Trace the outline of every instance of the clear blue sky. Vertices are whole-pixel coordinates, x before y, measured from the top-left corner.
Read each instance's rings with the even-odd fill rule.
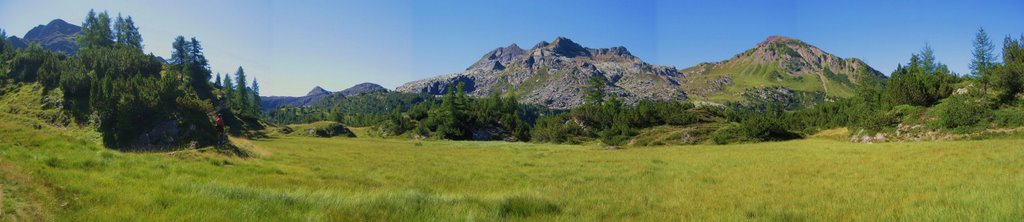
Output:
[[[217,1],[178,0],[174,1],[80,1],[0,0],[0,26],[11,35],[22,35],[34,26],[59,18],[79,25],[90,8],[133,16],[143,35],[147,51],[167,58],[174,35],[195,36],[202,42],[215,72],[233,72],[239,65],[260,81],[264,95],[301,95],[317,84],[331,90],[340,90],[361,82],[373,82],[392,88],[412,80],[461,71],[492,49],[514,43],[524,48],[564,35],[587,47],[624,46],[649,63],[685,68],[705,61],[719,61],[752,47],[769,35],[783,35],[800,39],[842,57],[856,57],[887,74],[927,43],[935,49],[937,58],[956,72],[967,73],[973,36],[979,26],[984,26],[998,46],[1006,35],[1018,36],[1024,32],[1024,1],[660,1],[656,0],[604,1],[556,1],[534,0],[508,1],[388,1],[271,1],[267,0]]]

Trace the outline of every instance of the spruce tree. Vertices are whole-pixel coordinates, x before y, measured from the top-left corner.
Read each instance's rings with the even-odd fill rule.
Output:
[[[225,74],[225,79],[224,77],[222,88],[223,86],[224,95],[223,100],[230,106],[228,107],[233,107],[237,106],[237,102],[234,100],[235,96],[235,92],[234,85],[232,79],[229,75],[230,74]]]
[[[234,83],[236,86],[235,88],[233,101],[235,106],[235,109],[241,111],[245,111],[250,109],[250,105],[248,99],[249,94],[246,81],[246,76],[242,67],[240,66],[235,74],[235,79]]]
[[[126,18],[119,14],[115,20],[113,28],[114,28],[114,36],[118,45],[142,50],[142,37],[130,16]]]
[[[260,89],[259,85],[256,79],[254,77],[252,84],[251,102],[252,106],[251,106],[253,114],[258,114],[260,111],[261,106]]]
[[[221,75],[218,71],[218,73],[216,73],[215,78],[214,86],[217,88],[223,89]]]
[[[988,86],[992,80],[992,78],[990,70],[995,62],[994,47],[986,32],[983,28],[979,28],[978,32],[973,43],[974,49],[972,52],[973,58],[970,64],[971,72],[972,76],[979,77],[983,91],[987,91]]]
[[[182,36],[177,36],[172,44],[172,48],[171,63],[181,65],[190,63],[191,56],[189,55],[191,47],[189,45],[190,43]]]
[[[921,51],[921,67],[923,72],[927,74],[933,74],[936,70],[938,66],[935,59],[934,52],[930,45],[926,43],[924,47]]]
[[[109,15],[105,12],[100,13],[97,15],[94,10],[90,10],[82,27],[82,35],[76,39],[77,45],[82,48],[97,47],[108,47],[113,46],[114,38],[111,28],[111,23]]]
[[[584,89],[586,97],[584,103],[586,105],[599,105],[603,102],[605,95],[604,89],[607,84],[607,79],[603,76],[592,76],[587,82],[587,84]]]

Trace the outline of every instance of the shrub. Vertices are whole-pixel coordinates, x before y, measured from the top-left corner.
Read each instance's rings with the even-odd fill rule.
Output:
[[[939,105],[934,106],[937,118],[935,124],[939,127],[949,129],[964,130],[981,125],[991,116],[991,112],[986,101],[977,98],[965,96],[954,96],[943,100]]]
[[[726,144],[744,142],[748,142],[752,140],[747,136],[745,129],[741,125],[737,123],[733,123],[725,126],[712,133],[710,137],[712,142],[716,144]]]
[[[1013,107],[1001,109],[994,111],[993,116],[993,124],[1000,127],[1019,127],[1024,126],[1024,108],[1020,107]]]
[[[321,137],[331,137],[338,136],[351,137],[355,137],[355,134],[342,124],[334,122],[332,122],[323,126],[313,127],[307,130],[307,133],[312,136]]]

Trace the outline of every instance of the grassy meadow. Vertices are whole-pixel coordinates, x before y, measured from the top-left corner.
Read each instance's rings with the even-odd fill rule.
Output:
[[[224,221],[479,220],[728,220],[788,221],[797,220],[957,220],[1014,221],[1024,218],[1024,154],[1020,139],[912,143],[856,144],[820,138],[786,142],[717,146],[676,146],[607,150],[595,145],[559,145],[495,142],[414,141],[390,139],[283,137],[253,141],[234,140],[255,157],[234,157],[215,152],[183,151],[168,153],[126,153],[100,148],[95,135],[83,130],[35,127],[8,115],[0,120],[0,183],[3,187],[2,220],[91,221]]]

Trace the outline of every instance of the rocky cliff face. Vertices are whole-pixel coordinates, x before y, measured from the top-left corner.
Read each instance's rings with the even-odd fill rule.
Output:
[[[687,98],[679,88],[678,80],[685,77],[677,73],[675,67],[649,64],[634,56],[625,47],[601,48],[586,48],[564,37],[560,37],[549,43],[542,41],[527,51],[514,44],[504,47],[500,47],[486,54],[463,72],[411,82],[398,87],[397,91],[414,93],[445,94],[448,89],[462,83],[466,92],[474,96],[484,96],[496,93],[515,96],[522,102],[544,105],[553,108],[571,108],[583,104],[583,87],[591,77],[602,76],[609,80],[606,90],[611,94],[617,95],[625,101],[631,103],[646,99],[666,100]]]

